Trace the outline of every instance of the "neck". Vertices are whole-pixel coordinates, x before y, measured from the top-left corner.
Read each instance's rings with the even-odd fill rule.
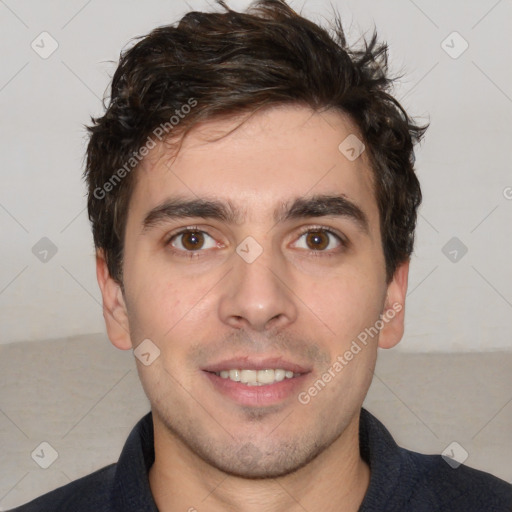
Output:
[[[228,475],[200,459],[179,440],[170,434],[164,425],[153,415],[155,442],[155,461],[149,472],[150,485],[154,499],[160,512],[195,511],[223,512],[230,510],[241,512],[259,512],[263,509],[269,512],[302,512],[306,510],[316,510],[344,512],[357,512],[369,485],[370,475],[369,466],[360,458],[358,433],[359,427],[359,415],[357,414],[339,438],[311,462],[293,473],[282,477],[270,479],[246,479]]]

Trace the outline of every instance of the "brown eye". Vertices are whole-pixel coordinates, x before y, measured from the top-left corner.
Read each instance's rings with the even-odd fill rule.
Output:
[[[313,250],[323,250],[328,246],[330,241],[327,233],[322,231],[311,231],[307,233],[306,240],[307,247]]]
[[[317,228],[310,228],[310,229],[303,231],[299,238],[294,244],[295,247],[309,251],[311,251],[315,254],[325,253],[325,255],[329,255],[333,253],[333,249],[338,251],[342,248],[346,246],[345,240],[339,235],[329,229]]]
[[[195,250],[199,249],[203,246],[204,242],[204,235],[200,232],[187,232],[182,235],[182,244],[185,249],[190,250]]]
[[[201,230],[195,229],[186,229],[174,235],[168,242],[168,244],[182,252],[187,252],[202,251],[216,247],[216,241],[207,233]]]

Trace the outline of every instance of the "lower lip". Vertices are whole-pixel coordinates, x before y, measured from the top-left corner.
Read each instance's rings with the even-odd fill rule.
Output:
[[[286,378],[282,381],[260,386],[251,386],[226,378],[222,378],[214,373],[203,371],[216,390],[233,400],[241,405],[250,406],[267,406],[276,404],[292,396],[297,396],[304,384],[307,374],[303,374],[299,376],[290,379]]]

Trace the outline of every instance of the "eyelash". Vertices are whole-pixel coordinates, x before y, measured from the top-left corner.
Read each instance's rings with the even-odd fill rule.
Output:
[[[330,228],[319,226],[309,226],[300,230],[298,238],[300,239],[304,234],[311,232],[317,232],[326,233],[334,236],[340,244],[341,249],[333,253],[319,250],[310,250],[309,252],[311,257],[332,257],[338,255],[340,250],[346,249],[349,245],[348,241],[340,234]],[[180,256],[192,259],[201,257],[202,250],[194,251],[185,251],[172,248],[172,247],[171,242],[177,237],[184,234],[192,232],[199,232],[204,233],[211,237],[207,232],[201,229],[197,226],[189,226],[181,230],[170,235],[164,245],[171,247],[171,252]]]

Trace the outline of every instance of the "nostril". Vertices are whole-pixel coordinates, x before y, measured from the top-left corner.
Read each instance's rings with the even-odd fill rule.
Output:
[[[285,317],[286,316],[281,313],[279,313],[268,320],[267,324],[276,327]]]

